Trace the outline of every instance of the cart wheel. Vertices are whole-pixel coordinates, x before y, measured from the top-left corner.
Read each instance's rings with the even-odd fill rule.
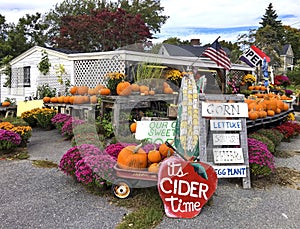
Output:
[[[115,196],[121,199],[125,199],[129,197],[130,196],[132,192],[132,188],[130,186],[129,182],[124,180],[117,180],[115,185],[114,183],[112,186],[112,191]]]

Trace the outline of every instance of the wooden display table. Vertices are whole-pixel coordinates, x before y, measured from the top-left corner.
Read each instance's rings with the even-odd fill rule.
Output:
[[[13,116],[16,116],[17,110],[17,106],[10,106],[6,107],[0,106],[0,112],[4,114],[5,112],[5,117],[6,119],[9,115]]]

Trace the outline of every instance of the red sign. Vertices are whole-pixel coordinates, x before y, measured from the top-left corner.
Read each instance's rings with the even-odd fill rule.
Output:
[[[217,187],[217,175],[213,167],[205,163],[199,162],[201,166],[205,169],[208,179],[205,179],[196,172],[193,165],[179,157],[173,156],[165,160],[164,160],[160,166],[158,177],[158,188],[160,196],[163,200],[166,216],[173,218],[192,218],[198,215],[205,204],[208,201],[215,191]]]

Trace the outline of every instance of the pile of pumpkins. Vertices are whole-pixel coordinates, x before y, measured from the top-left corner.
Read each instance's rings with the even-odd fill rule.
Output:
[[[256,99],[245,99],[245,101],[248,105],[248,118],[251,120],[255,120],[259,118],[265,118],[268,116],[273,116],[289,109],[289,105],[283,101],[282,100],[280,96],[271,93],[267,94],[260,94],[263,96],[259,97],[251,97]]]
[[[248,90],[252,91],[253,90],[266,91],[267,89],[268,88],[263,85],[252,85],[248,87]]]
[[[111,90],[107,88],[103,85],[99,84],[94,88],[90,88],[86,86],[74,86],[70,88],[70,96],[47,97],[44,97],[43,100],[44,103],[55,103],[74,104],[84,104],[89,103],[94,104],[98,102],[98,100],[97,96],[100,95],[109,95]]]
[[[117,159],[117,164],[119,168],[129,170],[141,170],[145,171],[145,170],[153,173],[157,173],[162,160],[173,155],[174,154],[174,150],[166,144],[164,143],[160,145],[158,149],[155,148],[147,153],[143,150],[142,145],[142,144],[135,146],[137,145],[130,145],[122,149],[119,153]]]
[[[130,83],[126,81],[121,81],[123,82],[118,83],[116,89],[116,91],[117,95],[122,96],[127,96],[133,94],[131,93],[136,93],[142,95],[155,95],[155,91],[149,88],[149,86],[144,85],[140,85],[136,83],[130,84]],[[166,94],[173,94],[173,90],[167,82],[164,82],[163,85],[163,93]]]

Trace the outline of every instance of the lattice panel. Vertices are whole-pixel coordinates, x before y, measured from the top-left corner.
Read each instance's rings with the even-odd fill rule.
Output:
[[[54,72],[50,72],[50,73],[45,76],[46,75],[40,75],[42,76],[38,77],[38,86],[41,86],[47,84],[52,88],[55,88],[57,93],[59,92],[64,95],[65,89],[64,83],[62,86],[58,81],[58,79]],[[64,75],[63,77],[63,81],[66,82],[66,80],[70,80],[71,76],[69,75]]]
[[[117,57],[110,59],[90,60],[86,60],[74,61],[74,79],[75,85],[80,86],[96,87],[99,84],[106,84],[106,79],[105,77],[108,72],[118,72],[125,73],[125,61],[121,60]]]
[[[23,67],[19,68],[12,68],[11,86],[11,93],[12,95],[23,96],[25,95],[24,84],[24,72]]]

